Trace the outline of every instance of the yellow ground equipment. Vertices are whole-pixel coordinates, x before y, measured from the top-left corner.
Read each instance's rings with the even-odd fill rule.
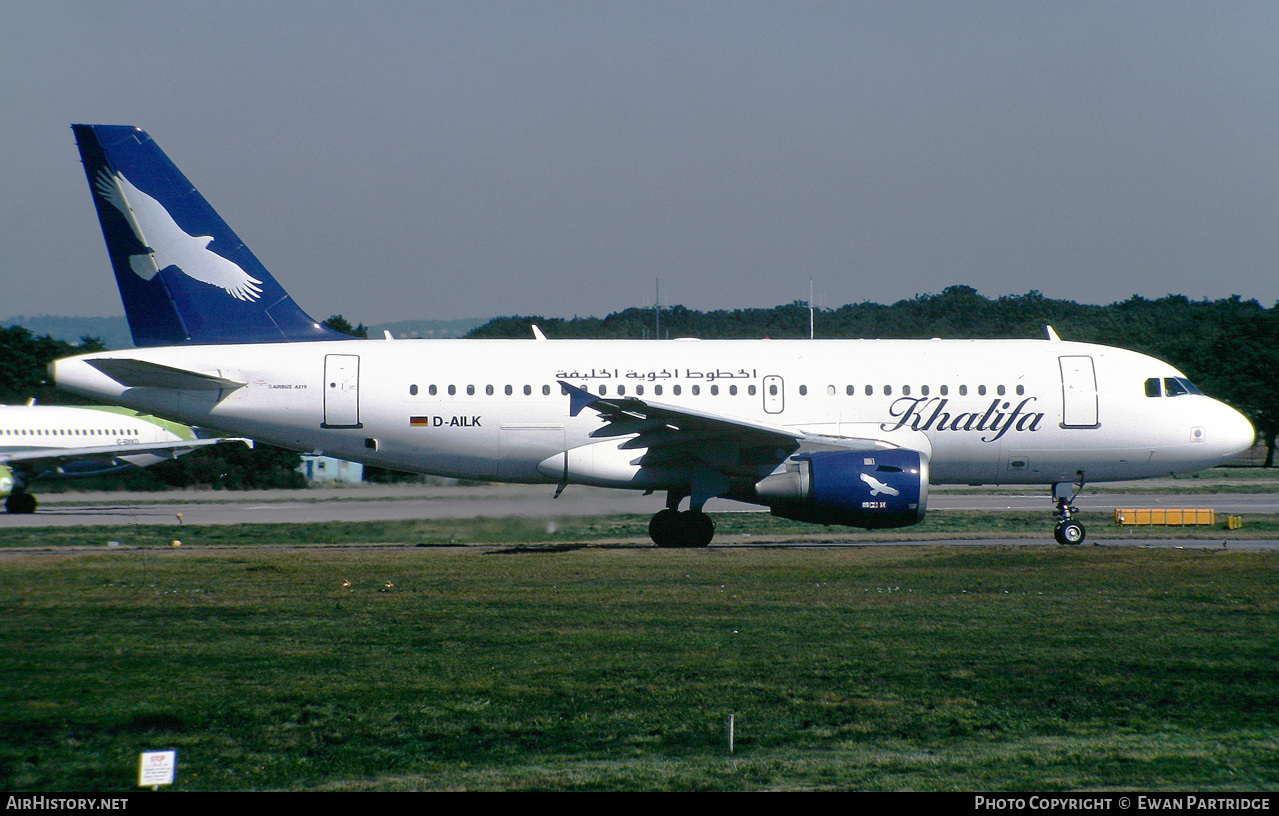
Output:
[[[1152,526],[1190,526],[1215,525],[1216,521],[1215,511],[1211,509],[1115,509],[1115,523],[1121,525]]]

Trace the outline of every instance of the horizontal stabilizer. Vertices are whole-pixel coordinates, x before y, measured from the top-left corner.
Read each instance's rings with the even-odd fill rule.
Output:
[[[83,361],[125,387],[150,387],[183,390],[233,390],[246,386],[246,382],[232,380],[211,374],[181,369],[135,359],[99,358]]]

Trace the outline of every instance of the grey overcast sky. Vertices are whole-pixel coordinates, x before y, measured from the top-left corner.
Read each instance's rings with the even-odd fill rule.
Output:
[[[810,277],[819,305],[894,301],[964,283],[990,297],[1028,293],[1105,304],[1134,295],[1279,300],[1279,2],[910,2],[662,2],[433,2],[0,0],[0,314],[110,316],[123,313],[69,125],[74,122],[138,125],[149,131],[306,311],[319,318],[341,312],[354,322],[502,315],[593,316],[652,303],[658,278],[663,303],[706,309],[765,307],[808,298]]]

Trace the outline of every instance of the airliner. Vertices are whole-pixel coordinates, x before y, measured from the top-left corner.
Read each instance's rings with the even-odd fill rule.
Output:
[[[4,496],[6,513],[34,513],[39,502],[28,490],[34,480],[110,474],[132,467],[144,467],[178,457],[199,447],[227,442],[253,443],[248,439],[198,438],[194,429],[171,421],[114,406],[49,406],[30,403],[18,406],[0,405],[0,496]]]
[[[84,354],[50,364],[55,383],[70,392],[269,443],[406,471],[481,480],[555,485],[555,496],[572,484],[666,493],[666,507],[651,518],[649,535],[660,547],[705,547],[714,539],[714,521],[703,509],[715,497],[766,506],[776,516],[808,522],[875,529],[908,526],[924,518],[930,484],[1044,485],[1052,491],[1055,539],[1073,545],[1086,539],[1072,502],[1086,483],[1160,476],[1221,465],[1253,445],[1255,430],[1241,413],[1203,394],[1172,365],[1130,350],[1063,340],[1049,327],[1039,340],[554,340],[535,330],[527,340],[359,340],[331,331],[305,314],[144,130],[128,126],[72,126],[137,349]]]

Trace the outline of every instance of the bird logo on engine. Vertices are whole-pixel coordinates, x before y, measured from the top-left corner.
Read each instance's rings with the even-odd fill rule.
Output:
[[[900,491],[878,480],[866,473],[862,473],[859,478],[871,488],[871,496],[877,496],[882,494],[892,496],[898,496]]]

